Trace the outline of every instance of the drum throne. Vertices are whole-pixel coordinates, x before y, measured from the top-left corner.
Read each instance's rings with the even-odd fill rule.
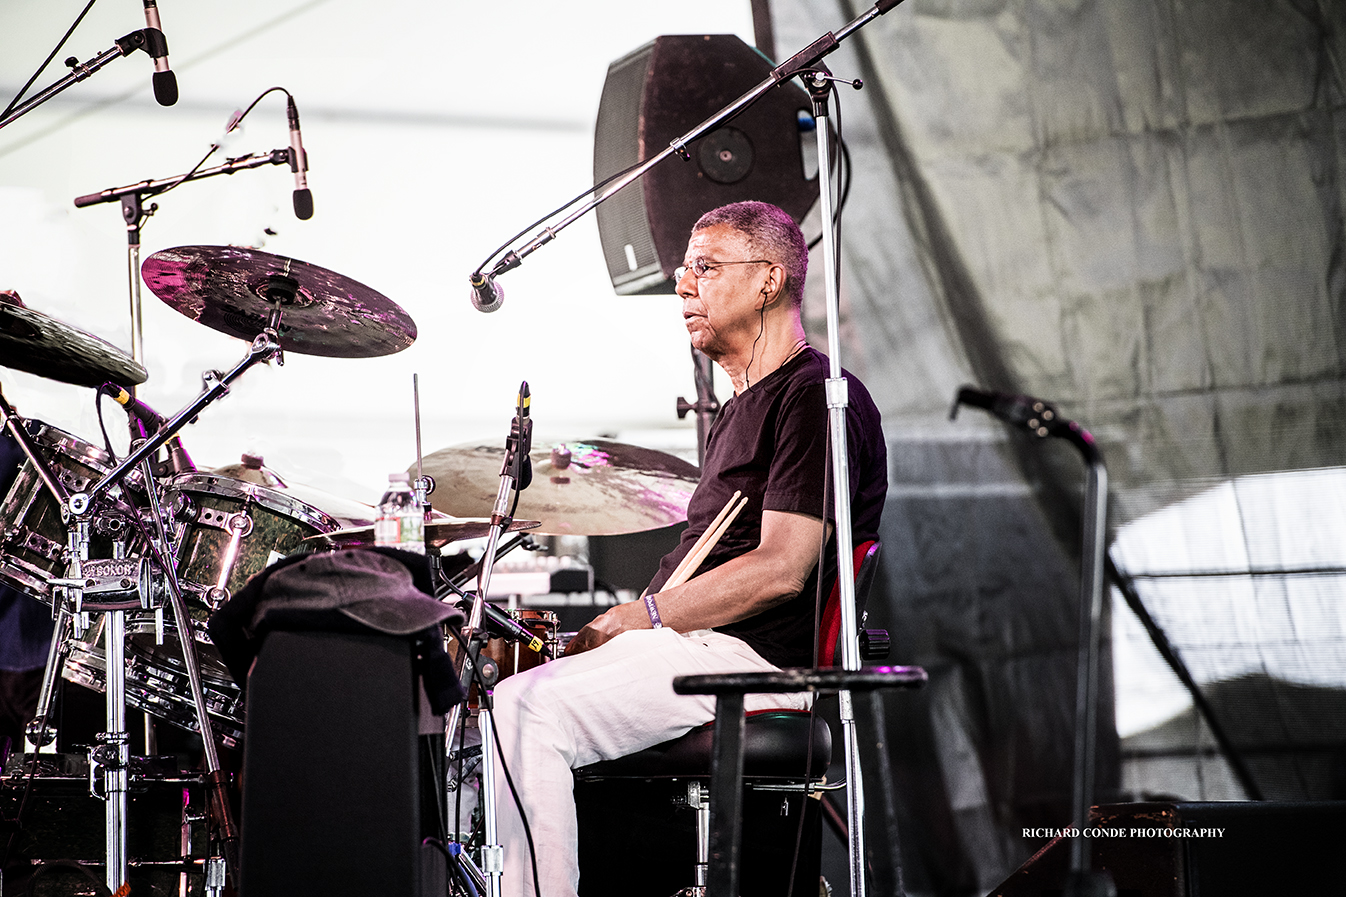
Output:
[[[712,723],[708,723],[682,736],[625,757],[599,762],[575,770],[575,794],[579,821],[580,897],[667,897],[671,895],[704,896],[709,852],[709,787],[712,765]],[[820,875],[821,835],[821,803],[809,797],[843,786],[823,782],[832,756],[832,734],[827,721],[816,713],[780,709],[747,714],[743,745],[743,860],[742,897],[776,897],[788,892],[793,877],[793,894],[816,894]],[[821,613],[818,631],[818,667],[835,666],[840,630],[840,590],[835,582]],[[855,554],[857,618],[862,620],[882,545],[872,540],[857,547]],[[864,630],[860,636],[863,657],[874,661],[888,656],[888,634],[881,630]],[[694,810],[692,826],[678,808]]]

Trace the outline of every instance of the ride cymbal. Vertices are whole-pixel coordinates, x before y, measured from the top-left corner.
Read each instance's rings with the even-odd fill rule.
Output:
[[[271,312],[278,307],[281,313],[280,343],[284,351],[330,357],[373,357],[397,353],[413,343],[418,332],[412,318],[396,303],[364,285],[319,266],[249,248],[226,246],[182,246],[154,253],[141,265],[145,283],[163,302],[189,318],[228,335],[251,341],[266,328]]]
[[[0,301],[0,365],[57,381],[95,388],[107,380],[128,387],[144,383],[148,376],[146,369],[127,354],[110,343],[47,315],[19,305]]]
[[[536,440],[530,453],[533,475],[531,484],[519,496],[517,515],[542,521],[536,533],[550,535],[612,535],[656,529],[685,521],[688,502],[699,480],[699,468],[675,456],[652,449],[599,439],[564,442]],[[503,446],[469,443],[436,451],[423,458],[423,471],[435,479],[436,487],[430,498],[434,509],[463,516],[490,511],[498,491],[504,454]]]

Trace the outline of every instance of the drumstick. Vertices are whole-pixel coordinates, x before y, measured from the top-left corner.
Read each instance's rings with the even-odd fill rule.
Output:
[[[741,491],[736,490],[726,504],[703,532],[694,545],[679,563],[669,578],[669,582],[677,580],[684,571],[690,560],[702,547],[706,542],[714,536],[714,532],[741,496]]]
[[[669,580],[661,591],[680,585],[694,576],[701,564],[746,504],[748,500],[745,495],[737,504],[729,514],[711,534],[710,539],[697,550],[690,554],[687,559],[688,563]],[[682,574],[681,578],[677,579],[678,572]]]

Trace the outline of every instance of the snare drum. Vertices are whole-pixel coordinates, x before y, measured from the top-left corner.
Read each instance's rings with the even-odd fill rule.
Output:
[[[127,631],[133,633],[125,652],[125,692],[127,705],[183,729],[199,733],[195,706],[190,689],[190,682],[175,627],[165,625],[163,645],[155,645],[153,615],[127,613]],[[235,683],[213,645],[198,640],[196,645],[203,692],[212,726],[225,746],[234,748],[240,741],[244,732],[245,704],[239,686]],[[100,617],[81,639],[72,639],[62,675],[67,680],[99,692],[106,690],[105,617]]]
[[[519,642],[492,636],[482,649],[481,655],[494,663],[498,671],[496,681],[537,666],[547,661],[541,653],[533,651]],[[543,642],[548,656],[555,658],[558,653],[558,622],[556,612],[524,608],[507,610],[510,616]],[[474,683],[469,690],[469,703],[474,709],[477,705],[477,687]],[[457,658],[458,642],[451,639],[449,651],[452,657]]]
[[[0,508],[0,581],[41,600],[52,603],[51,579],[64,577],[67,560],[67,530],[62,520],[60,503],[48,492],[31,460],[25,459]],[[26,425],[32,441],[56,480],[71,494],[83,492],[113,469],[114,465],[106,452],[50,425],[30,420]],[[114,527],[92,527],[89,554],[91,558],[112,558],[114,538],[127,536],[114,523]],[[126,478],[133,491],[141,492],[143,482],[139,471],[131,471]]]
[[[203,625],[207,616],[269,564],[298,550],[303,539],[340,528],[340,522],[328,513],[280,491],[218,474],[193,472],[174,475],[165,486],[166,504],[171,510],[177,526],[175,539],[178,577],[195,619]]]

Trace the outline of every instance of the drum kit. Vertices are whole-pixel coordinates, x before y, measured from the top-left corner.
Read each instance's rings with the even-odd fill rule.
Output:
[[[215,470],[196,470],[177,433],[228,391],[230,384],[258,362],[283,362],[285,351],[352,359],[400,352],[416,339],[416,325],[400,306],[368,287],[314,265],[243,247],[185,246],[154,253],[141,267],[145,283],[164,303],[206,326],[250,342],[244,358],[229,371],[206,371],[201,394],[170,418],[163,418],[127,392],[148,379],[147,370],[115,346],[19,303],[0,302],[0,366],[110,394],[125,406],[132,425],[132,445],[124,458],[38,420],[20,417],[0,393],[0,423],[21,449],[25,459],[0,505],[0,583],[48,604],[57,622],[29,740],[42,747],[56,737],[48,719],[59,677],[107,694],[108,730],[90,752],[90,782],[106,803],[109,880],[126,881],[126,799],[131,758],[124,716],[128,707],[202,737],[212,837],[205,887],[217,895],[235,864],[237,838],[216,743],[234,747],[245,737],[244,698],[208,637],[206,620],[256,573],[286,555],[372,544],[376,508],[288,482],[253,455]],[[541,442],[529,452],[535,475],[506,524],[515,539],[482,557],[486,565],[524,540],[527,531],[550,535],[599,535],[636,532],[681,522],[697,480],[697,468],[669,454],[603,440]],[[427,504],[426,542],[433,558],[452,544],[488,536],[499,516],[487,517],[501,472],[501,449],[473,442],[416,459]],[[559,653],[555,616],[521,609],[514,619],[547,644],[540,657],[496,637],[482,653],[504,676]]]

